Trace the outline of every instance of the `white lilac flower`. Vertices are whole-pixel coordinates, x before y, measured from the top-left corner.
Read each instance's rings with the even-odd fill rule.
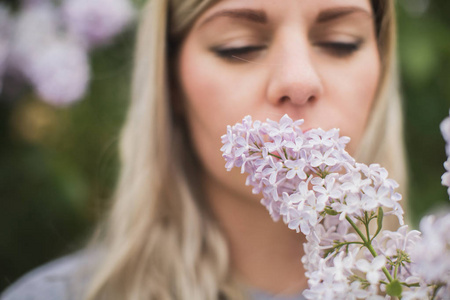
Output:
[[[314,285],[310,284],[309,288],[303,292],[303,296],[307,299],[313,299],[334,300],[345,299],[348,289],[348,285],[346,282],[335,280],[334,276],[331,270],[324,270],[322,280],[318,283]]]
[[[432,298],[429,296],[431,296],[429,292],[430,288],[429,287],[425,285],[425,286],[414,287],[409,290],[403,292],[402,295],[402,300],[419,300],[428,299]]]
[[[334,149],[329,149],[326,153],[322,153],[316,150],[312,150],[311,152],[312,156],[311,161],[311,165],[312,167],[333,166],[337,163],[337,160],[330,154],[333,154]]]
[[[450,214],[439,217],[433,216],[428,216],[423,218],[420,223],[420,229],[422,233],[422,240],[411,250],[411,257],[414,263],[413,266],[415,271],[430,284],[433,283],[443,283],[447,285],[443,290],[448,289],[448,285],[450,281]],[[446,296],[450,298],[450,293]]]
[[[317,193],[318,200],[321,202],[326,203],[330,198],[333,199],[337,199],[341,197],[342,193],[341,188],[340,190],[340,185],[337,183],[335,178],[331,176],[327,176],[325,179],[324,185],[320,186],[313,186],[313,190]]]
[[[304,146],[304,139],[301,137],[296,137],[294,141],[288,141],[285,146],[286,146],[286,148],[290,149],[293,151],[298,153]]]
[[[372,240],[375,251],[380,254],[376,258],[370,257],[355,262],[362,245],[359,235],[349,230],[352,226],[358,226],[367,212],[374,214],[383,206],[391,209],[385,214],[395,214],[402,225],[403,211],[399,203],[402,196],[394,191],[399,185],[388,177],[387,171],[378,164],[366,165],[358,163],[344,150],[349,138],[339,136],[339,130],[312,129],[304,132],[299,127],[304,121],[293,121],[285,114],[278,123],[270,120],[266,122],[253,121],[248,115],[242,122],[227,128],[227,132],[222,138],[222,149],[227,168],[240,167],[249,174],[246,183],[253,186],[253,192],[263,194],[261,202],[267,209],[274,220],[282,218],[289,228],[305,234],[308,242],[304,244],[305,254],[302,259],[310,288],[304,292],[307,299],[391,299],[378,295],[378,290],[386,287],[378,281],[387,279],[381,270],[386,266],[386,254],[391,254],[394,248],[409,251],[416,241],[416,233],[401,229],[396,233],[382,233]],[[403,265],[397,271],[402,280],[408,281],[415,273],[408,277],[408,268]],[[361,274],[361,270],[365,275],[365,279],[348,279],[355,274]],[[354,224],[344,221],[347,216]],[[392,262],[395,257],[391,255],[388,262]],[[367,280],[363,285],[359,280]],[[394,243],[390,240],[399,238]],[[353,298],[348,298],[351,292]]]
[[[271,164],[262,172],[263,176],[269,176],[269,183],[273,185],[276,181],[278,173],[283,170],[283,163],[276,161],[272,158],[270,156],[269,160],[269,164]]]
[[[11,63],[13,67],[25,73],[25,71],[36,54],[37,55],[46,50],[47,46],[57,40],[61,34],[57,11],[55,7],[49,3],[44,2],[42,3],[34,3],[20,10],[16,17],[14,32],[11,51]]]
[[[351,283],[346,293],[347,295],[347,300],[366,299],[369,297],[369,293],[367,290],[363,289],[360,282],[359,281],[355,281]]]
[[[31,61],[26,72],[29,79],[36,88],[38,93],[43,100],[57,106],[64,106],[82,98],[87,86],[89,78],[89,68],[87,54],[79,45],[70,41],[60,41],[49,44],[46,50],[35,55]]]
[[[386,259],[383,255],[378,255],[380,256],[375,257],[372,262],[370,262],[365,259],[361,259],[356,262],[356,266],[358,269],[366,274],[366,279],[373,285],[377,285],[381,277],[380,271],[384,265],[385,267]]]
[[[320,129],[313,129],[309,131],[309,135],[311,139],[311,145],[316,146],[321,146],[332,147],[336,142],[335,138],[336,138],[337,129],[333,129],[329,131],[325,131],[319,128]]]
[[[252,185],[255,192],[262,192],[265,199],[261,202],[268,207],[273,218],[277,220],[280,215],[279,208],[283,207],[282,214],[286,214],[290,207],[297,209],[292,203],[281,204],[273,203],[283,199],[282,193],[296,194],[300,192],[296,189],[301,182],[306,180],[311,183],[308,188],[319,201],[308,201],[314,203],[313,214],[319,216],[322,208],[333,206],[346,212],[340,218],[353,213],[355,218],[360,215],[361,211],[355,204],[352,197],[364,197],[365,208],[373,210],[384,205],[393,208],[393,213],[399,215],[403,213],[398,203],[400,198],[393,190],[397,184],[388,178],[386,170],[375,164],[368,166],[356,163],[345,150],[345,146],[350,139],[339,136],[339,130],[335,129],[327,131],[320,129],[313,129],[303,132],[299,127],[304,121],[293,121],[286,115],[281,118],[279,123],[269,120],[265,123],[257,121],[253,122],[250,116],[245,117],[243,122],[227,128],[227,133],[222,138],[223,145],[222,149],[226,164],[226,168],[239,167],[244,171],[249,173],[247,183]],[[346,176],[350,176],[353,185],[346,185],[342,188],[341,183]],[[292,228],[294,223],[290,217],[283,217],[290,222]],[[309,204],[305,202],[305,209],[312,209]],[[346,197],[350,195],[349,201],[345,202]]]
[[[124,0],[65,0],[62,5],[63,18],[70,33],[77,37],[88,48],[106,43],[115,35],[124,29],[132,20],[135,13],[130,1]]]
[[[447,144],[450,144],[450,117],[448,116],[441,122],[440,127],[441,133],[443,137]],[[450,152],[448,151],[447,152],[447,156],[450,156]],[[445,149],[448,150],[447,148]]]
[[[63,32],[56,8],[49,1],[36,1],[30,3],[21,11],[17,17],[11,57],[11,65],[21,72],[35,88],[43,100],[54,105],[66,105],[80,99],[83,95],[86,89],[89,78],[89,65],[86,51],[77,43]]]
[[[288,227],[299,232],[301,231],[303,234],[308,235],[310,232],[310,225],[312,221],[312,217],[309,211],[308,211],[304,209],[300,210],[292,208],[290,208],[287,213],[289,217],[288,220]]]
[[[361,200],[358,194],[348,194],[345,199],[345,201],[332,203],[331,206],[336,212],[340,213],[339,218],[340,221],[344,220],[347,215],[354,216],[361,216],[362,207],[361,204]]]
[[[441,184],[448,187],[447,192],[450,196],[450,157],[449,157],[444,164],[444,167],[446,171],[442,176],[441,179]]]
[[[396,254],[398,250],[409,253],[415,248],[416,244],[420,242],[421,238],[420,236],[420,232],[416,230],[408,230],[408,226],[404,225],[399,228],[395,231],[383,230],[379,238],[375,241],[381,244],[385,245],[379,248],[385,256],[392,256]]]
[[[361,172],[350,172],[340,177],[339,179],[342,183],[341,187],[343,191],[347,191],[353,194],[359,193],[363,187],[368,186],[371,182],[368,178],[362,179]]]
[[[286,175],[286,179],[291,179],[295,177],[295,176],[299,176],[297,177],[304,180],[308,177],[304,171],[304,170],[306,163],[303,159],[299,159],[294,161],[292,160],[286,160],[285,165],[289,170]]]

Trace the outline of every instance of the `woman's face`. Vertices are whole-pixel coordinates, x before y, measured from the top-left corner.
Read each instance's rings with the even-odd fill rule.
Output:
[[[226,134],[226,125],[233,125],[247,115],[251,115],[253,119],[263,121],[267,118],[278,121],[282,115],[287,114],[294,119],[305,119],[304,129],[319,127],[325,129],[340,128],[342,134],[350,137],[349,152],[354,152],[361,139],[377,89],[380,75],[380,64],[370,0],[222,0],[207,10],[198,18],[182,44],[178,64],[178,74],[185,103],[185,109],[193,144],[209,178],[234,191],[248,196],[249,189],[243,186],[245,175],[236,175],[240,171],[226,172],[221,154],[221,135]]]

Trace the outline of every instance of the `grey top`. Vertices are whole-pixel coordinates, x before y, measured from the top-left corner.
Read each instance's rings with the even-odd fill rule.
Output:
[[[88,255],[83,251],[61,258],[46,264],[28,273],[7,289],[0,296],[0,300],[77,300],[81,299],[87,285],[92,272],[89,271],[89,267],[95,266],[96,255]],[[271,295],[260,290],[249,289],[252,300],[304,300],[303,296],[299,295],[289,296]]]
[[[82,295],[90,277],[87,268],[85,268],[94,257],[91,255],[87,255],[83,252],[79,252],[57,259],[37,268],[26,274],[4,291],[0,296],[0,300],[77,300],[82,299]]]

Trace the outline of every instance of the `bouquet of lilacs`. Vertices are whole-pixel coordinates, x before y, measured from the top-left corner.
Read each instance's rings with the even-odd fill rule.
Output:
[[[424,218],[421,224],[422,235],[418,230],[409,230],[403,219],[403,211],[399,202],[402,197],[395,190],[399,185],[388,177],[388,172],[378,164],[366,165],[355,161],[344,149],[350,138],[340,136],[338,129],[325,130],[315,129],[304,131],[300,128],[304,120],[293,121],[285,114],[278,123],[269,119],[265,122],[255,121],[248,115],[242,122],[227,128],[227,134],[222,137],[222,149],[228,171],[236,167],[249,174],[246,183],[253,186],[253,193],[263,193],[262,203],[275,221],[281,218],[289,228],[303,233],[308,241],[304,245],[305,254],[302,259],[310,287],[302,293],[309,299],[450,299],[450,216]],[[387,215],[396,215],[401,226],[397,231],[383,230],[383,218]],[[450,172],[445,178],[450,186]],[[446,123],[450,133],[450,120]],[[448,160],[446,167],[450,167]]]

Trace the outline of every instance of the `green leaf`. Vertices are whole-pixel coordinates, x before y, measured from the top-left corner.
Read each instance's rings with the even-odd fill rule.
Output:
[[[400,282],[396,279],[395,279],[386,286],[386,293],[391,296],[397,297],[401,297],[402,293],[402,286]]]
[[[373,238],[378,235],[379,232],[381,231],[383,224],[384,211],[383,211],[382,207],[380,207],[378,208],[377,221],[377,230]]]

